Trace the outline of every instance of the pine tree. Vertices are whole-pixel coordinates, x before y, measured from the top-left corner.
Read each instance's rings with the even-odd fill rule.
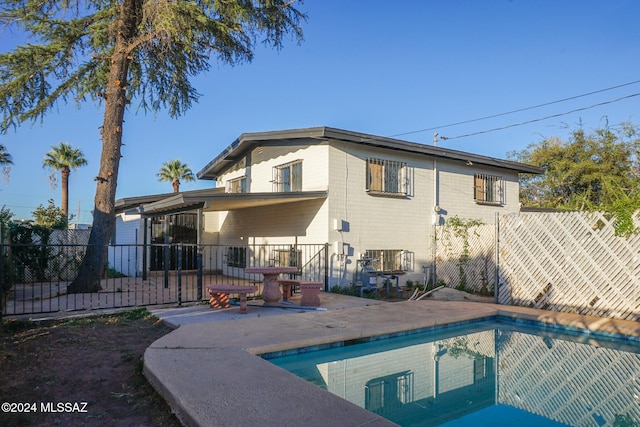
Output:
[[[199,98],[189,78],[209,69],[212,56],[223,62],[235,65],[252,59],[256,36],[260,35],[266,44],[279,48],[288,35],[302,41],[301,24],[307,17],[294,7],[295,1],[283,0],[119,0],[79,0],[75,1],[7,0],[0,5],[0,25],[5,31],[14,30],[28,34],[30,42],[0,55],[0,133],[25,121],[37,121],[59,102],[92,100],[104,104],[104,121],[101,129],[102,147],[94,205],[93,225],[86,253],[77,277],[68,288],[68,292],[96,292],[100,287],[99,283],[107,258],[107,245],[113,231],[115,211],[115,196],[121,153],[124,115],[130,102],[137,102],[143,110],[167,109],[172,117],[180,116]]]

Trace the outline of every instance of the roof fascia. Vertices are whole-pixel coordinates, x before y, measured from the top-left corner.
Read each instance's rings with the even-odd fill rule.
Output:
[[[303,138],[337,140],[420,154],[445,159],[476,163],[515,171],[519,173],[529,173],[536,174],[545,173],[542,168],[517,162],[490,157],[456,150],[367,134],[327,127],[315,127],[313,128],[251,133],[244,133],[201,170],[197,174],[198,179],[217,179],[218,174],[239,159],[243,153],[260,142],[281,139],[305,139]]]
[[[432,156],[444,159],[456,160],[475,163],[508,169],[523,173],[530,173],[537,174],[544,173],[543,169],[538,167],[517,162],[445,148],[411,142],[390,138],[371,135],[331,128],[325,128],[326,136],[328,138],[352,142],[357,142],[366,145],[415,153]]]

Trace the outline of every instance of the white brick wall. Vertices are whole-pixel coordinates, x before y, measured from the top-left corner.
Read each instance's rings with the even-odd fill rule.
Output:
[[[291,243],[296,236],[299,243],[330,243],[330,286],[353,283],[357,259],[368,249],[391,249],[407,251],[412,262],[411,271],[401,277],[401,284],[408,279],[424,281],[424,267],[432,262],[434,187],[433,159],[429,157],[337,141],[317,141],[302,140],[292,143],[273,142],[255,148],[219,178],[219,185],[225,185],[227,180],[242,176],[248,177],[248,192],[272,192],[273,167],[298,160],[302,161],[302,191],[328,190],[328,199],[239,210],[218,215],[219,236],[209,230],[216,225],[207,220],[205,230],[206,240],[223,244],[272,243]],[[518,211],[518,175],[514,172],[457,161],[438,159],[438,204],[442,210],[439,221],[455,216],[465,219],[478,219],[488,224],[495,223],[495,212],[509,213]],[[410,178],[410,189],[408,197],[375,196],[366,192],[366,161],[368,157],[407,163],[407,171]],[[502,206],[479,205],[474,202],[473,177],[475,173],[502,176],[506,183],[506,204]],[[348,231],[339,232],[334,229],[334,221],[348,223]]]

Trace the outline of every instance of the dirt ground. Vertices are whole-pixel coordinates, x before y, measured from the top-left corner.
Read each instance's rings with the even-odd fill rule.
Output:
[[[4,321],[0,327],[0,369],[2,373],[0,384],[0,401],[2,408],[0,415],[0,426],[181,426],[164,401],[147,382],[142,373],[142,357],[145,349],[154,341],[171,331],[143,308],[118,314],[42,322]]]

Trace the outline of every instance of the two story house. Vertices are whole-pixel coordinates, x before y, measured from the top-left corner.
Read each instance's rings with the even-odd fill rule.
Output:
[[[327,288],[346,285],[363,279],[357,276],[361,258],[371,260],[370,266],[379,272],[398,274],[402,281],[423,279],[425,269],[434,262],[435,228],[453,216],[493,223],[497,212],[506,214],[519,211],[519,173],[542,173],[539,168],[515,162],[438,147],[326,127],[243,134],[200,170],[197,174],[198,179],[215,181],[212,189],[117,200],[118,214],[115,237],[118,243],[149,242],[197,243],[201,245],[221,245],[227,248],[224,263],[228,268],[241,268],[253,264],[247,245],[275,244],[292,245],[327,243]],[[182,223],[170,237],[166,227],[167,222]]]

